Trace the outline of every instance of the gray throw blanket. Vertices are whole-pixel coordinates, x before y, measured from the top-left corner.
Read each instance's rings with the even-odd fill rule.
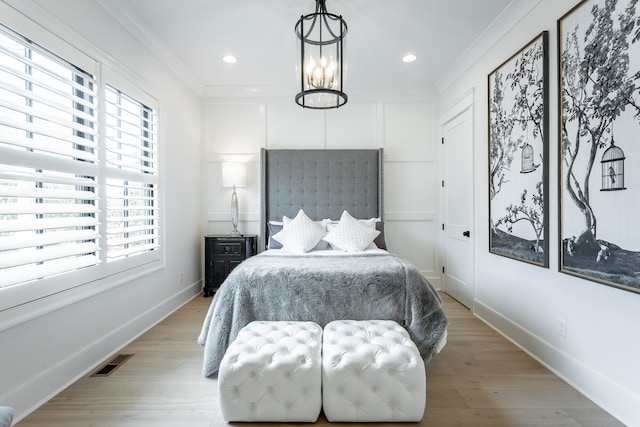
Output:
[[[429,361],[446,331],[447,319],[441,306],[441,299],[433,287],[413,265],[394,255],[384,252],[374,252],[355,255],[331,256],[269,255],[262,254],[248,259],[235,268],[215,294],[198,339],[199,344],[205,346],[204,355],[203,374],[207,377],[217,373],[222,358],[229,344],[234,340],[241,328],[254,320],[266,320],[313,321],[323,327],[332,320],[394,320],[406,328],[425,362]]]

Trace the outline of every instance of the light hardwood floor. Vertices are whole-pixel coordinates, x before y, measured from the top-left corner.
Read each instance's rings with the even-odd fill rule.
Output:
[[[427,366],[427,405],[424,418],[418,425],[438,427],[459,426],[481,427],[542,426],[562,427],[566,426],[603,427],[623,425],[596,405],[475,317],[465,308],[447,295],[443,295],[445,309],[450,321],[448,344]],[[16,425],[20,427],[126,427],[182,427],[202,427],[226,425],[218,411],[217,381],[201,375],[203,349],[195,342],[211,298],[197,297],[120,352],[134,355],[108,377],[85,376]],[[322,415],[317,424],[330,425]]]

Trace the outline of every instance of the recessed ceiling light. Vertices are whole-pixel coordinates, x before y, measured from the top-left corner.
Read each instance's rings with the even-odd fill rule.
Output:
[[[402,59],[403,62],[408,63],[415,61],[417,58],[417,56],[413,54],[406,54]]]
[[[238,59],[234,56],[230,55],[226,55],[222,57],[223,61],[228,63],[233,64],[238,62]]]

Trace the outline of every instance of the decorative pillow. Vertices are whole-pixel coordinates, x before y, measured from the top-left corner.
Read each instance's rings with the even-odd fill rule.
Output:
[[[324,240],[320,240],[316,246],[311,250],[324,250],[331,249],[329,243],[325,242]],[[313,221],[322,227],[327,232],[327,224],[331,221],[328,219],[324,219],[319,221]],[[292,219],[284,215],[282,221],[283,227],[288,225],[292,220]],[[283,247],[279,244],[279,248]]]
[[[369,219],[358,219],[359,222],[372,228],[375,228],[375,225],[378,220],[379,222],[379,218],[371,218]]]
[[[323,239],[334,247],[338,248],[345,251],[350,252],[362,251],[368,248],[374,240],[381,232],[369,226],[354,218],[345,210],[342,214],[339,223],[332,228]]]
[[[268,239],[267,249],[281,249],[283,245],[272,237],[283,229],[283,222],[275,221],[269,221],[267,225],[268,225],[269,238]]]
[[[379,218],[372,218],[368,219],[358,219],[358,221],[381,232],[375,239],[372,245],[371,245],[366,249],[377,248],[387,250],[386,242],[384,232],[384,222]],[[324,220],[327,221],[327,231],[333,230],[338,223],[338,221]]]
[[[339,221],[332,221],[327,224],[326,229],[329,232],[333,231],[336,227],[338,225]],[[378,247],[375,242],[370,243],[365,249],[366,250],[373,249],[377,249]],[[327,243],[324,239],[320,242],[325,242],[329,248],[339,250],[341,250],[341,248],[337,246]],[[361,223],[366,225],[366,223],[362,220],[357,220]]]
[[[282,230],[272,237],[281,243],[284,250],[296,253],[305,253],[314,248],[326,233],[325,228],[313,221],[300,209],[296,217],[284,226]]]

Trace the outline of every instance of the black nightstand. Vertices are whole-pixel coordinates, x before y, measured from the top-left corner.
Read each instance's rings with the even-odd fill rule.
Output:
[[[257,235],[241,235],[237,236],[223,235],[209,235],[205,237],[205,280],[203,289],[204,297],[212,296],[233,269],[243,261],[257,253]]]

